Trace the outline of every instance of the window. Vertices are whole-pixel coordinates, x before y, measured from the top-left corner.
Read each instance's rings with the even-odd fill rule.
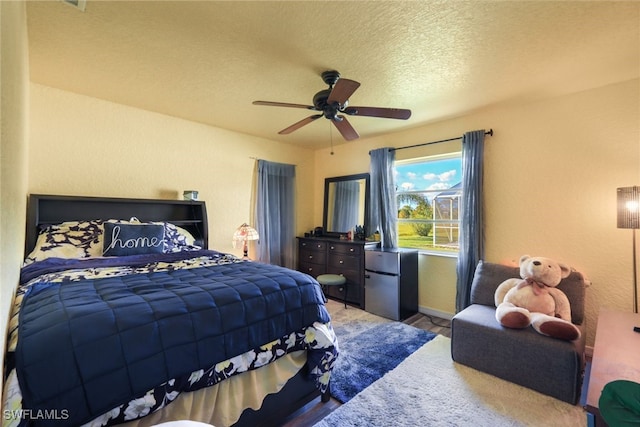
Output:
[[[459,203],[462,195],[461,176],[461,153],[455,153],[444,156],[436,156],[395,162],[397,204],[398,208],[398,246],[442,253],[457,253],[459,246],[458,242],[459,222]]]

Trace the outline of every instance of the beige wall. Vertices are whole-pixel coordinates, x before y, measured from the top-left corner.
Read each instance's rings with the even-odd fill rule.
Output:
[[[385,146],[402,146],[459,135],[468,130],[493,127],[496,135],[487,139],[486,158],[487,243],[486,260],[507,263],[526,253],[557,257],[585,273],[594,282],[588,291],[588,342],[593,342],[598,310],[602,307],[631,310],[631,232],[615,228],[615,187],[640,184],[639,81],[635,80],[529,104],[489,108],[458,118],[412,129],[390,137],[369,138],[335,146],[331,156],[329,146],[316,152],[228,131],[28,83],[26,19],[23,2],[0,2],[1,26],[2,95],[1,138],[2,152],[0,239],[0,321],[3,331],[23,252],[25,195],[29,192],[105,196],[152,197],[177,197],[185,189],[197,189],[208,204],[211,248],[238,253],[230,244],[234,228],[251,217],[250,207],[255,158],[296,164],[298,173],[297,229],[300,233],[322,223],[322,198],[324,177],[366,172],[369,164],[368,150]],[[455,295],[455,259],[421,258],[420,307],[453,314]],[[399,151],[398,158],[419,157],[457,148],[454,144]],[[352,118],[355,128],[359,121],[376,119]]]
[[[244,222],[252,222],[251,206],[256,158],[296,165],[298,210],[297,215],[298,233],[310,227],[313,219],[309,207],[313,202],[312,194],[306,190],[313,187],[314,169],[312,152],[306,149],[227,131],[200,124],[92,98],[32,83],[31,90],[31,143],[29,161],[29,193],[146,198],[181,198],[183,189],[199,190],[199,199],[206,201],[209,220],[210,249],[241,254],[241,249],[232,247],[232,236],[235,229]],[[252,246],[250,255],[255,253]]]
[[[24,221],[26,206],[28,115],[28,56],[25,7],[23,2],[0,2],[0,86],[1,90],[0,109],[0,291],[0,359],[0,366],[4,365],[3,361],[9,312],[14,290],[18,281],[24,243]],[[0,390],[2,390],[3,376],[0,376]]]
[[[368,150],[386,146],[395,147],[448,138],[476,129],[493,128],[496,135],[487,138],[485,153],[486,233],[486,261],[508,263],[515,262],[523,254],[549,256],[568,263],[588,276],[592,283],[587,294],[588,343],[593,343],[598,312],[602,307],[630,311],[632,307],[631,231],[616,229],[616,187],[640,184],[640,86],[638,79],[630,81],[524,105],[511,105],[485,109],[466,116],[411,130],[392,136],[359,140],[334,147],[335,154],[331,157],[329,147],[316,152],[315,222],[322,223],[322,183],[325,177],[368,171]],[[419,304],[423,310],[451,313],[455,310],[455,259],[448,258],[441,260],[421,259]],[[445,150],[460,150],[458,142],[397,151],[398,159],[437,154]],[[367,118],[352,118],[355,128],[359,121]]]

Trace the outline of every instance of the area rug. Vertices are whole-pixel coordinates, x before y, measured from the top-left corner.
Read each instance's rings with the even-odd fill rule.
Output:
[[[330,387],[332,397],[343,403],[347,402],[357,394],[401,363],[404,359],[437,335],[400,322],[392,321],[366,313],[358,313],[357,309],[352,308],[344,311],[341,315],[332,315],[334,330],[338,338],[340,353],[332,372]]]
[[[408,357],[394,369],[319,422],[316,427],[345,426],[517,426],[575,426],[586,425],[586,416],[583,409],[517,385],[453,362],[451,358],[450,339],[443,336],[437,336]]]

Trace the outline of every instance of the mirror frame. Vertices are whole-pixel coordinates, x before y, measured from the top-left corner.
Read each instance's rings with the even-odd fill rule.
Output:
[[[365,181],[365,196],[364,201],[365,207],[363,224],[367,233],[367,221],[369,214],[370,181],[370,177],[369,173],[361,173],[359,174],[348,175],[342,176],[325,178],[323,213],[323,235],[331,237],[341,237],[339,236],[345,234],[349,231],[347,230],[341,232],[331,231],[327,231],[328,215],[328,205],[329,185],[334,182],[357,180],[364,179]]]

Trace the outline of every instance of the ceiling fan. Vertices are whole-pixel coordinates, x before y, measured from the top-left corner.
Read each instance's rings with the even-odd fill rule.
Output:
[[[347,140],[357,139],[359,135],[343,114],[354,116],[364,116],[407,120],[411,115],[411,111],[407,109],[353,106],[348,106],[349,98],[359,87],[361,83],[351,80],[341,78],[338,71],[332,70],[323,72],[321,76],[323,80],[330,87],[315,94],[313,98],[313,106],[309,105],[264,101],[253,101],[254,105],[274,106],[300,108],[321,112],[321,114],[315,114],[303,119],[280,131],[279,134],[288,134],[324,116],[328,120],[332,121],[343,137]]]

